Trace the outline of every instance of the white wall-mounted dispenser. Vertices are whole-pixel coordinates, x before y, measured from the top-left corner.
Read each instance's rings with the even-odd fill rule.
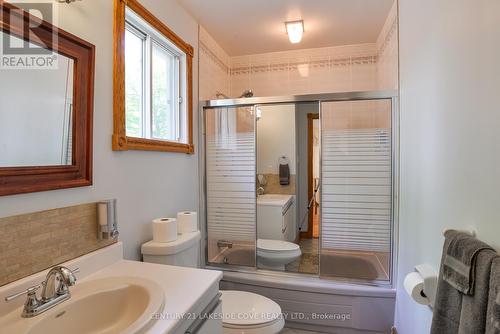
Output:
[[[97,204],[98,240],[107,239],[112,239],[117,238],[119,234],[118,227],[116,206],[117,200],[115,199],[111,199],[98,202]]]
[[[406,291],[415,302],[422,305],[427,305],[432,308],[434,305],[436,294],[438,279],[438,275],[430,265],[424,264],[415,266],[415,271],[408,274],[405,278],[404,283],[404,287]]]

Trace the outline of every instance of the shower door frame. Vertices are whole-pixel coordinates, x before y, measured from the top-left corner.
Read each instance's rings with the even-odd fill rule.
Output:
[[[399,209],[399,98],[398,91],[366,91],[297,95],[243,98],[200,101],[199,112],[199,164],[200,190],[199,194],[200,222],[204,222],[204,228],[200,228],[202,236],[202,243],[200,250],[201,267],[206,268],[245,273],[259,273],[285,277],[298,277],[315,279],[325,281],[340,282],[385,287],[394,287],[397,280],[395,267],[397,263],[398,255]],[[323,102],[334,102],[365,101],[367,100],[391,100],[392,142],[391,149],[392,157],[391,161],[392,173],[392,198],[391,221],[391,248],[390,277],[388,281],[372,281],[349,279],[320,277],[320,273],[314,274],[294,273],[273,271],[257,268],[257,262],[255,268],[242,266],[210,263],[208,259],[208,239],[207,209],[206,205],[207,201],[206,151],[205,140],[206,135],[205,122],[205,109],[212,109],[222,107],[252,107],[265,105],[288,104],[307,102],[317,102],[321,121],[321,107]],[[320,218],[322,206],[322,198],[320,198]],[[322,165],[322,157],[320,148],[320,165]],[[321,236],[319,250],[321,252]],[[322,179],[320,171],[320,180]]]

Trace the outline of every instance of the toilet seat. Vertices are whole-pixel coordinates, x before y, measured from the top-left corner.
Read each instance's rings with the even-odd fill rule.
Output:
[[[221,291],[222,309],[224,334],[274,334],[279,333],[284,326],[284,320],[282,316],[280,306],[275,302],[270,299],[260,295],[248,292],[226,290],[228,291]]]
[[[280,240],[258,239],[257,242],[257,257],[261,268],[280,270],[285,270],[285,265],[294,261],[299,258],[302,254],[300,246],[294,243]]]
[[[281,240],[261,239],[257,239],[257,251],[268,253],[295,253],[300,252],[300,246],[294,243],[286,241]]]

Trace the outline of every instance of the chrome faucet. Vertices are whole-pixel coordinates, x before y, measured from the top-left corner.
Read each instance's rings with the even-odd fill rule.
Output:
[[[48,301],[58,297],[66,294],[69,295],[68,287],[73,286],[76,282],[76,278],[73,272],[69,269],[65,267],[61,266],[56,266],[49,271],[46,277],[46,280],[42,283],[43,287],[41,295],[41,301]]]
[[[261,186],[259,187],[258,187],[256,191],[257,197],[261,195],[264,195],[265,193],[265,188]]]
[[[50,269],[46,277],[45,281],[24,291],[14,294],[5,298],[5,301],[8,302],[21,296],[26,294],[28,296],[21,316],[25,318],[33,317],[42,313],[70,298],[70,293],[68,287],[73,286],[76,282],[75,273],[79,272],[79,269],[71,270],[62,266],[57,266]],[[42,287],[41,299],[37,297],[37,290]]]

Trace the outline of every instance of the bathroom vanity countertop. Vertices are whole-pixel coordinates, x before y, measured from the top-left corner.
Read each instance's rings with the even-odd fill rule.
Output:
[[[154,324],[146,333],[184,333],[194,319],[191,315],[197,312],[201,312],[217,295],[219,291],[219,283],[223,273],[216,271],[181,267],[139,262],[135,261],[122,260],[104,269],[89,276],[85,280],[99,279],[105,277],[118,277],[122,276],[146,278],[153,281],[159,285],[164,289],[165,300],[163,309]]]
[[[62,264],[70,269],[79,268],[80,272],[76,275],[78,279],[77,284],[103,278],[122,277],[135,277],[148,279],[158,284],[164,290],[157,293],[163,293],[165,297],[163,309],[145,333],[184,333],[193,321],[191,314],[202,311],[217,295],[219,291],[219,282],[222,277],[222,273],[218,271],[198,269],[139,262],[135,261],[123,260],[122,256],[123,252],[122,245],[120,242]],[[0,287],[0,299],[10,294],[21,291],[44,280],[47,270]],[[19,298],[9,303],[0,303],[0,320],[12,317],[21,318],[21,311],[25,298]],[[32,322],[43,315],[24,320]],[[64,304],[57,305],[54,309]]]
[[[276,206],[283,207],[289,203],[289,202],[294,200],[294,195],[284,194],[265,194],[263,195],[259,195],[257,198],[257,204],[259,205],[272,206]]]

